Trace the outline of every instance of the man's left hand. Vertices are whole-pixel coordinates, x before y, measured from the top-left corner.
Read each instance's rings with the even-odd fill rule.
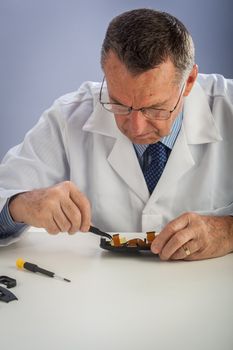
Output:
[[[195,213],[189,212],[183,214],[177,218],[168,223],[152,243],[151,248],[152,252],[159,255],[162,260],[177,260],[181,259],[186,260],[195,260],[206,259],[225,255],[233,251],[233,217],[229,216],[220,217],[214,216],[203,216]]]

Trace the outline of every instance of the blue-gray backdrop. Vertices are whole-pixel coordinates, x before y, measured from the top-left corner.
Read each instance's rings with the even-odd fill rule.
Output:
[[[39,0],[0,0],[0,160],[10,147],[22,141],[24,134],[35,124],[43,110],[49,107],[54,99],[65,93],[76,89],[84,80],[101,80],[102,74],[99,63],[100,49],[108,22],[116,15],[126,10],[142,7],[149,7],[169,12],[182,20],[192,34],[196,45],[196,58],[200,72],[209,73],[220,73],[229,78],[233,78],[233,23],[232,25],[233,0],[153,0]]]

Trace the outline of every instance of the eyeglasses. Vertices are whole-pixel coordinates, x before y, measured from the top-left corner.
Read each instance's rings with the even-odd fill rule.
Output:
[[[170,118],[172,112],[173,113],[177,107],[179,103],[184,89],[185,83],[183,85],[177,102],[175,106],[172,110],[168,111],[169,110],[155,108],[151,107],[143,107],[138,109],[131,107],[126,106],[118,103],[104,102],[102,100],[102,91],[105,78],[104,76],[102,83],[99,95],[99,101],[103,108],[112,113],[116,115],[129,115],[133,111],[139,111],[142,113],[144,117],[150,120],[166,120]]]

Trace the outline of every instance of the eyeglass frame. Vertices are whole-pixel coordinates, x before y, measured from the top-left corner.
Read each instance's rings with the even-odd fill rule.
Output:
[[[112,112],[104,106],[107,105],[116,105],[120,106],[125,107],[128,109],[128,113],[126,114],[121,114],[127,116],[131,114],[132,111],[140,111],[144,117],[145,118],[151,120],[168,120],[171,116],[171,114],[175,111],[179,104],[183,91],[184,91],[185,83],[183,83],[179,97],[175,106],[172,110],[168,111],[170,110],[156,108],[150,107],[142,107],[137,109],[132,107],[129,107],[119,103],[109,102],[103,102],[101,101],[102,95],[102,91],[105,79],[105,76],[104,76],[102,81],[100,90],[99,95],[99,102],[102,106],[104,109],[113,114],[115,113],[113,112]],[[145,111],[147,109],[152,109],[158,111],[162,111],[170,113],[168,114],[170,115],[166,118],[152,118],[147,116],[143,110]]]

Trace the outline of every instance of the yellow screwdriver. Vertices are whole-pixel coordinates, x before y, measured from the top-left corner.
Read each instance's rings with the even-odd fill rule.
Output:
[[[41,268],[35,264],[29,263],[30,262],[25,262],[23,259],[19,258],[16,262],[16,266],[21,269],[25,269],[35,273],[38,272],[45,275],[61,280],[68,282],[72,282],[68,279],[64,278],[57,275],[53,272],[46,270],[42,268]]]

